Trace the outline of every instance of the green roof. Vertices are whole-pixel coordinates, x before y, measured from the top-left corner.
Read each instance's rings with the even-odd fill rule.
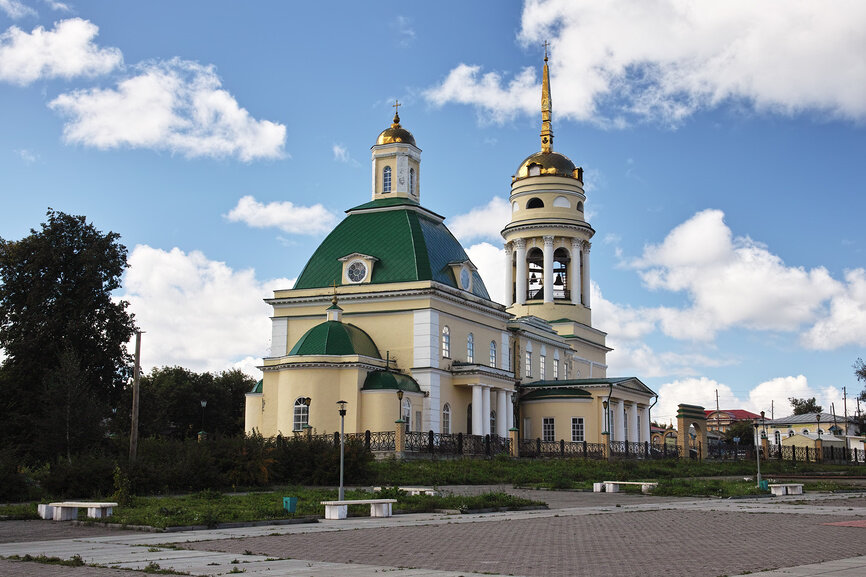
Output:
[[[312,355],[362,355],[375,358],[381,358],[377,347],[369,335],[357,326],[337,321],[325,321],[309,330],[303,335],[289,352],[289,356]]]
[[[407,198],[397,197],[392,198],[379,199],[368,202],[345,211],[348,213],[359,210],[385,207],[389,207],[406,205],[413,206],[420,206],[418,202]]]
[[[366,377],[362,390],[403,390],[403,391],[420,393],[421,390],[418,384],[412,377],[398,373],[382,370],[372,371]]]
[[[349,215],[325,238],[307,263],[294,286],[295,290],[329,287],[334,283],[343,284],[341,258],[353,253],[369,255],[378,259],[373,267],[371,284],[422,281],[435,281],[455,288],[459,288],[449,263],[469,261],[462,246],[438,218],[422,209],[404,207],[414,204],[404,199],[389,199],[371,202],[349,211]],[[472,293],[482,298],[490,298],[483,281],[477,272],[473,272]],[[386,210],[354,212],[359,209],[382,207]]]
[[[577,388],[553,387],[535,389],[519,397],[521,401],[548,398],[593,398],[590,392]]]
[[[263,380],[259,380],[250,392],[251,393],[262,393],[263,385]]]

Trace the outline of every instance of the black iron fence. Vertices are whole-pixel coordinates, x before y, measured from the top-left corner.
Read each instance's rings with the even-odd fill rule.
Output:
[[[706,457],[713,460],[756,460],[758,451],[760,451],[762,460],[783,460],[809,462],[821,462],[829,464],[866,464],[866,452],[861,449],[832,445],[819,448],[804,446],[786,446],[777,444],[769,445],[765,448],[759,448],[752,445],[737,445],[721,442],[710,442]]]
[[[446,455],[491,456],[499,454],[510,454],[510,439],[494,435],[464,435],[463,433],[451,434],[429,432],[407,432],[405,440],[404,451],[408,453],[422,453]]]

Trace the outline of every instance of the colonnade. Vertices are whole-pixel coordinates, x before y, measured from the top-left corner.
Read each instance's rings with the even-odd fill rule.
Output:
[[[481,435],[494,434],[504,438],[508,435],[508,430],[514,426],[511,397],[512,391],[481,384],[473,384],[472,389],[472,435]],[[492,407],[496,412],[495,431],[491,431],[490,420],[490,415]]]
[[[526,303],[528,288],[528,268],[526,239],[517,239],[505,245],[506,263],[505,271],[506,297],[506,306],[512,306],[515,302],[522,305]],[[589,268],[591,243],[582,239],[571,238],[570,267],[567,278],[567,286],[570,291],[570,300],[572,304],[583,304],[590,308]],[[554,236],[543,236],[543,302],[554,302]]]
[[[650,422],[649,407],[645,405],[620,399],[612,398],[608,408],[610,421],[609,425],[610,441],[617,441],[640,442],[650,441]]]

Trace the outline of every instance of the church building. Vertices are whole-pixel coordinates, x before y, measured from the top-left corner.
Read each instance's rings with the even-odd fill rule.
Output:
[[[516,427],[520,438],[600,443],[607,431],[612,441],[650,441],[650,405],[655,393],[635,377],[611,378],[607,376],[605,333],[592,326],[590,294],[590,241],[595,231],[585,219],[584,170],[553,149],[549,71],[546,55],[543,69],[541,150],[522,160],[511,180],[511,220],[504,224],[506,303],[494,302],[465,250],[444,224],[445,218],[422,206],[421,150],[396,113],[391,125],[379,134],[372,148],[371,200],[346,211],[347,215],[319,245],[291,289],[278,290],[266,302],[273,307],[271,355],[263,360],[263,379],[246,398],[246,430],[267,436],[288,435],[310,429],[323,434],[341,430],[336,402],[346,400],[345,431],[392,431],[400,418],[408,431],[506,436]]]

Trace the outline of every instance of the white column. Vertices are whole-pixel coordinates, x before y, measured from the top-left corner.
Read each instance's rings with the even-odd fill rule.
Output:
[[[584,246],[583,254],[584,266],[584,272],[582,280],[582,284],[584,297],[584,304],[588,309],[590,306],[590,251],[591,244],[587,241]]]
[[[628,407],[628,425],[627,440],[631,442],[639,442],[640,438],[638,426],[638,412],[636,403],[631,403]]]
[[[640,407],[640,437],[641,443],[645,442],[650,440],[649,419],[649,407]]]
[[[619,399],[614,402],[614,409],[616,432],[615,441],[625,441],[624,405],[623,399]]]
[[[508,407],[510,403],[508,399],[508,392],[504,390],[500,389],[497,392],[496,428],[496,434],[502,437],[506,437],[508,428],[508,415],[510,411]]]
[[[553,284],[554,280],[553,271],[553,250],[554,236],[543,236],[543,280],[544,284],[543,291],[543,298],[544,302],[553,302]]]
[[[483,435],[483,418],[482,420],[483,408],[482,391],[483,387],[480,385],[472,385],[472,430],[469,434],[476,435]]]
[[[507,431],[515,427],[514,418],[514,406],[511,397],[513,392],[506,390],[501,392],[506,398],[506,431]]]
[[[571,293],[571,300],[572,304],[581,304],[581,286],[580,263],[581,255],[580,251],[581,243],[580,239],[572,239],[571,246],[571,273],[568,282],[568,288]]]
[[[482,434],[486,435],[491,433],[490,428],[490,424],[491,400],[490,395],[491,391],[490,388],[485,386],[486,387],[482,387],[482,425],[483,423]]]
[[[513,303],[514,284],[513,253],[513,248],[511,243],[505,243],[505,301],[504,303],[506,307],[510,307]]]
[[[523,239],[518,239],[514,241],[516,248],[516,303],[525,305],[527,293],[527,273],[526,250],[526,241]]]

